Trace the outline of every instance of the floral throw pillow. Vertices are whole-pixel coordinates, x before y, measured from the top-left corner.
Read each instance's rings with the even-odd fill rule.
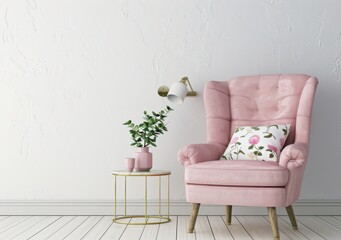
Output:
[[[279,158],[280,151],[284,145],[290,130],[290,125],[271,125],[267,126],[243,126],[237,127],[225,152],[221,159],[234,160],[255,160],[270,161],[277,162]]]

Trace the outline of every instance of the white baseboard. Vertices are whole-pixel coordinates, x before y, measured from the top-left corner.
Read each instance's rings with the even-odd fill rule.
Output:
[[[0,215],[113,215],[114,211],[114,206],[112,201],[108,200],[86,201],[82,200],[78,201],[49,201],[0,201]],[[341,215],[341,200],[299,200],[293,205],[296,215]],[[191,205],[183,201],[173,200],[170,204],[170,215],[188,215],[191,211]],[[233,215],[267,215],[267,211],[266,208],[254,207],[233,207]],[[224,206],[202,205],[199,212],[202,215],[224,215],[225,213]],[[144,202],[142,201],[131,201],[127,202],[127,214],[144,214]],[[157,201],[150,201],[148,204],[148,213],[156,214],[158,203]],[[117,214],[123,214],[123,203],[121,200],[117,205]],[[162,213],[166,214],[167,211],[166,204],[162,201]],[[278,215],[286,215],[285,209],[278,209]]]

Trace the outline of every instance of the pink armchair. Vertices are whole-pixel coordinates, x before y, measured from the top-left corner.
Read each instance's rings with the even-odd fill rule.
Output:
[[[185,167],[186,200],[194,205],[188,231],[189,233],[193,232],[200,204],[209,204],[226,205],[226,224],[231,224],[232,205],[245,206],[254,206],[267,207],[271,223],[274,240],[280,240],[276,211],[276,207],[286,207],[293,229],[298,229],[292,205],[299,197],[300,190],[304,171],[308,155],[310,127],[313,99],[318,82],[316,78],[304,75],[269,75],[265,76],[251,76],[234,78],[228,81],[211,81],[206,84],[204,94],[207,122],[207,144],[194,144],[187,146],[180,150],[178,156],[179,160]],[[268,124],[291,124],[291,129],[284,148],[281,153],[278,163],[261,161],[239,160],[219,160],[225,150],[236,127],[241,126],[270,125]]]

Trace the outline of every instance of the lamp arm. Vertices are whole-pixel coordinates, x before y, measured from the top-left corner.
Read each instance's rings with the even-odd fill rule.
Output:
[[[183,77],[180,82],[185,83],[183,84],[187,85],[187,82],[189,86],[191,91],[194,92],[194,91],[188,78],[189,77]]]

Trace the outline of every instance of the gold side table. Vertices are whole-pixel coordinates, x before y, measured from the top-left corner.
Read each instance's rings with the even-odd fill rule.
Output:
[[[154,170],[143,172],[129,172],[125,170],[116,170],[111,173],[114,175],[114,215],[113,222],[121,224],[134,225],[141,225],[158,224],[167,223],[171,221],[170,217],[170,178],[171,172],[163,170]],[[127,205],[126,201],[127,185],[127,177],[144,177],[144,215],[127,215]],[[152,177],[158,177],[158,215],[148,215],[148,198],[147,189],[148,187],[147,180]],[[124,177],[124,215],[119,217],[117,215],[117,210],[116,212],[117,204],[117,177],[122,177],[120,176]],[[163,216],[161,213],[161,177],[167,177],[167,215]],[[124,222],[121,220],[130,218],[144,218],[144,222]]]

